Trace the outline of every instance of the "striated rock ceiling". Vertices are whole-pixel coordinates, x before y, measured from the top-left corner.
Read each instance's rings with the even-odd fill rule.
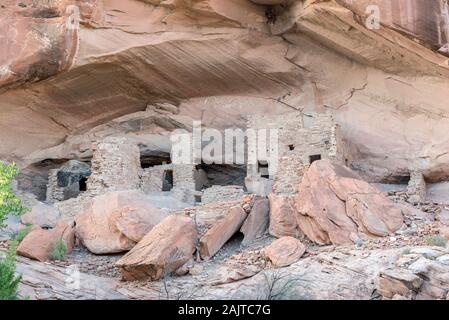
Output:
[[[417,167],[424,169],[427,178],[434,181],[449,178],[449,138],[445,135],[449,124],[449,67],[445,46],[447,42],[449,21],[446,0],[430,0],[424,7],[421,0],[361,0],[45,0],[4,0],[0,7],[0,127],[0,159],[16,160],[22,167],[46,159],[87,157],[91,141],[110,134],[129,134],[155,150],[167,150],[167,132],[178,127],[188,127],[192,119],[202,119],[204,125],[219,128],[245,125],[244,115],[254,113],[280,113],[295,109],[334,113],[351,149],[351,165],[372,180],[392,180]],[[380,29],[368,29],[365,22],[371,14],[365,10],[368,4],[378,4],[381,16]],[[77,28],[77,8],[79,8],[80,24]]]

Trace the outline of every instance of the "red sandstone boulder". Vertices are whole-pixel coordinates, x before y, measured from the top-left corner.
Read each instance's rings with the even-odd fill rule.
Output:
[[[200,242],[200,252],[201,258],[205,259],[209,259],[217,253],[221,248],[240,228],[247,217],[246,212],[239,206],[230,209],[226,216],[218,222],[201,237]]]
[[[264,256],[271,261],[274,266],[279,267],[285,267],[290,265],[296,262],[302,257],[306,250],[306,246],[297,239],[292,237],[283,237],[276,240],[271,244],[263,250]]]
[[[125,280],[132,280],[148,278],[151,280],[157,280],[177,270],[184,265],[191,259],[196,247],[198,236],[195,223],[191,218],[185,216],[173,215],[164,219],[161,223],[156,226],[129,252],[116,263]]]
[[[95,197],[85,211],[80,214],[76,217],[76,230],[77,236],[88,249],[91,253],[100,254],[114,253],[128,251],[147,233],[168,214],[166,211],[154,208],[143,192],[137,191],[126,191],[110,192],[100,196]]]
[[[262,237],[265,233],[268,227],[269,221],[269,199],[257,199],[254,204],[247,218],[242,226],[240,230],[244,235],[244,238],[241,244],[245,244],[249,243],[255,239]]]
[[[116,223],[117,229],[125,236],[133,241],[138,242],[156,225],[162,221],[166,217],[170,214],[168,210],[160,209],[156,208],[136,206],[136,207],[129,206],[117,209],[113,216],[117,216]]]
[[[78,28],[70,26],[71,12],[66,12],[67,0],[50,1],[40,1],[26,7],[18,6],[18,1],[9,1],[3,5],[2,0],[2,16],[0,20],[0,31],[3,45],[0,54],[0,89],[13,86],[17,86],[26,82],[33,82],[48,78],[70,68],[74,60],[78,44]]]
[[[46,261],[50,259],[55,247],[60,240],[64,241],[67,248],[67,253],[70,253],[73,249],[75,245],[75,231],[73,226],[68,224],[64,221],[60,221],[53,230],[46,230],[39,227],[35,227],[22,241],[17,248],[17,253],[22,256],[41,261]]]
[[[39,226],[43,228],[54,228],[58,222],[60,218],[60,214],[57,209],[52,206],[41,203],[39,203],[32,208],[31,211],[25,214],[21,218],[22,224],[29,224]]]
[[[294,202],[294,197],[290,195],[282,195],[271,193],[269,196],[270,207],[269,212],[269,233],[274,236],[279,238],[285,236],[300,237],[301,233],[298,227],[296,220],[296,210]]]
[[[304,176],[299,188],[299,192],[296,197],[297,221],[299,227],[311,240],[320,244],[340,244],[352,242],[364,237],[385,236],[398,230],[403,225],[403,218],[401,210],[397,207],[374,187],[359,178],[354,172],[343,166],[327,160],[314,162]]]

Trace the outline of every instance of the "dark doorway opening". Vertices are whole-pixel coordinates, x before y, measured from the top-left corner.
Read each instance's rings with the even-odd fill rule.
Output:
[[[163,186],[162,191],[171,191],[173,188],[173,170],[166,170],[164,171],[163,182]]]
[[[204,188],[208,188],[214,185],[223,186],[228,186],[235,185],[244,186],[244,183],[247,171],[246,165],[228,164],[207,164],[203,162],[195,167],[199,174],[198,177],[201,187],[196,190],[201,190]]]
[[[84,192],[87,191],[87,177],[82,177],[79,182],[79,190],[80,192]]]
[[[140,161],[142,169],[150,168],[156,166],[160,165],[169,164],[171,163],[170,154],[166,154],[152,155],[151,154],[147,155],[142,155],[141,153]]]
[[[317,155],[313,155],[309,156],[309,163],[311,164],[316,161],[321,160],[321,155],[319,154]]]

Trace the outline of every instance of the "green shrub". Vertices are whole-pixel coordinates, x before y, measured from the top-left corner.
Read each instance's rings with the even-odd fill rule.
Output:
[[[61,238],[56,244],[51,256],[52,259],[55,260],[63,260],[66,255],[67,251],[67,247],[65,243]]]
[[[23,239],[27,236],[30,231],[32,227],[32,225],[30,224],[26,224],[25,227],[18,231],[18,233],[14,236],[14,240],[18,242],[19,243],[23,241]]]
[[[21,276],[16,276],[15,271],[15,266],[16,252],[17,242],[12,242],[4,258],[0,259],[0,300],[13,300],[18,299],[18,291],[17,293],[18,286],[21,280]]]
[[[24,213],[26,209],[22,204],[20,199],[14,194],[12,182],[19,172],[15,164],[8,165],[0,161],[0,229],[5,227],[5,220],[9,214],[20,215]],[[12,241],[10,246],[4,257],[0,258],[0,300],[9,300],[18,299],[18,286],[21,280],[21,276],[16,276],[15,272],[16,266],[16,255],[17,241]],[[25,231],[23,231],[20,237],[25,237]]]
[[[433,246],[446,247],[447,243],[447,239],[441,236],[436,235],[434,236],[430,236],[426,239],[426,243],[431,246]]]
[[[19,215],[23,214],[26,210],[23,206],[20,199],[14,194],[13,189],[12,183],[14,179],[18,173],[18,167],[14,164],[8,165],[0,161],[0,228],[4,228],[5,226],[4,222],[9,214]]]

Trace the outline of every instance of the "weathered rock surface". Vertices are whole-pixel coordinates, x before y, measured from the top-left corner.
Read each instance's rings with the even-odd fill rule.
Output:
[[[238,207],[231,208],[224,218],[219,221],[214,225],[201,237],[200,242],[200,254],[203,259],[209,259],[215,255],[220,249],[240,228],[244,222],[247,217],[246,213],[241,207],[237,206]]]
[[[68,1],[40,2],[35,2],[24,7],[18,5],[17,1],[8,0],[3,2],[0,23],[0,33],[4,37],[3,41],[7,44],[0,54],[0,90],[12,86],[17,86],[24,83],[42,80],[69,69],[72,64],[77,51],[78,37],[78,28],[72,28],[70,24],[70,13],[65,10]]]
[[[61,216],[57,209],[50,205],[39,203],[31,209],[31,211],[25,214],[21,218],[22,224],[29,224],[39,226],[43,228],[54,228],[58,222]]]
[[[264,254],[271,262],[275,267],[285,267],[290,265],[298,261],[302,257],[306,250],[306,246],[297,239],[292,237],[283,237],[276,240],[271,244],[263,250]]]
[[[398,258],[394,267],[391,267],[381,272],[377,281],[377,290],[384,298],[389,299],[428,300],[433,299],[445,300],[449,289],[449,257],[447,249],[435,247],[413,248]]]
[[[449,227],[441,227],[439,231],[440,235],[444,237],[448,240],[449,240]]]
[[[51,264],[39,262],[17,256],[17,272],[22,275],[22,280],[19,286],[19,293],[24,297],[28,297],[32,300],[100,300],[104,299],[109,300],[124,299],[131,298],[125,294],[120,293],[118,289],[118,281],[110,278],[104,278],[80,272],[76,267],[68,268],[59,267]]]
[[[166,217],[170,214],[168,210],[148,207],[131,207],[119,208],[117,211],[112,214],[115,216],[120,216],[116,220],[117,229],[125,236],[133,241],[138,242],[156,225],[162,221]]]
[[[404,297],[410,297],[411,295],[419,290],[423,282],[421,278],[414,274],[410,271],[406,270],[387,270],[380,273],[378,281],[378,291],[382,296],[387,298],[392,299],[397,295]]]
[[[128,251],[136,244],[136,240],[140,239],[145,232],[151,230],[151,228],[162,220],[167,214],[165,210],[155,208],[143,192],[135,190],[136,191],[124,191],[110,192],[94,198],[91,202],[87,209],[76,217],[76,230],[77,236],[90,251],[97,254],[114,253]]]
[[[58,267],[18,257],[17,271],[23,275],[23,280],[20,286],[20,293],[33,299],[174,299],[180,297],[195,299],[207,299],[213,296],[216,299],[267,299],[275,296],[279,299],[336,299],[371,300],[379,297],[378,286],[379,275],[399,266],[404,256],[404,248],[363,251],[355,250],[343,250],[321,253],[316,256],[307,257],[286,268],[266,270],[253,276],[248,270],[242,270],[238,276],[235,272],[226,276],[230,281],[220,281],[222,285],[217,285],[215,274],[208,275],[203,272],[186,278],[175,277],[167,279],[165,284],[157,281],[148,283],[121,282],[117,279],[98,277],[80,272],[75,274],[75,270]],[[68,276],[78,275],[80,279],[78,289],[74,290],[76,283],[66,282]],[[448,265],[435,261],[443,267],[441,271],[446,272]],[[165,291],[165,286],[169,292],[168,296]],[[286,283],[288,286],[289,290],[285,290]],[[241,281],[233,282],[234,278]],[[446,255],[440,255],[439,260]]]
[[[300,229],[306,234],[308,238],[320,244],[339,244],[357,242],[360,238],[374,236],[386,236],[398,230],[403,224],[402,212],[387,198],[374,187],[362,180],[351,170],[339,164],[326,160],[321,160],[313,163],[305,174],[299,188],[298,196],[296,196],[297,220]]]
[[[181,267],[192,258],[198,240],[198,236],[195,223],[191,218],[177,215],[173,215],[166,218],[149,232],[136,246],[116,263],[125,280],[134,280],[147,278],[151,280],[158,280],[175,271]]]
[[[21,223],[21,218],[17,216],[13,215],[9,215],[4,222],[5,226],[4,227],[0,229],[0,241],[3,241],[11,239],[15,234],[17,234],[22,226]]]
[[[294,201],[294,197],[291,195],[281,195],[272,193],[269,195],[270,209],[270,216],[269,233],[274,236],[279,238],[285,236],[300,237],[302,233],[299,229],[296,220],[295,214],[296,210]]]
[[[379,17],[382,24],[392,28],[399,32],[403,32],[417,39],[422,43],[427,44],[431,47],[438,50],[447,43],[449,34],[449,29],[447,25],[447,2],[439,0],[428,2],[423,2],[419,0],[415,0],[403,2],[397,2],[385,0],[342,0],[338,1],[362,16],[374,13],[369,9],[376,6],[379,13]]]
[[[19,255],[40,261],[45,261],[50,259],[55,248],[58,242],[62,240],[65,244],[67,249],[67,253],[70,253],[73,249],[75,245],[75,231],[73,226],[62,221],[57,224],[55,228],[50,230],[42,229],[39,227],[35,227],[22,241],[17,248],[17,252]]]
[[[242,244],[247,244],[254,240],[263,236],[267,230],[269,223],[269,199],[256,199],[251,210],[242,226],[240,230],[244,235],[244,240],[243,238]]]

